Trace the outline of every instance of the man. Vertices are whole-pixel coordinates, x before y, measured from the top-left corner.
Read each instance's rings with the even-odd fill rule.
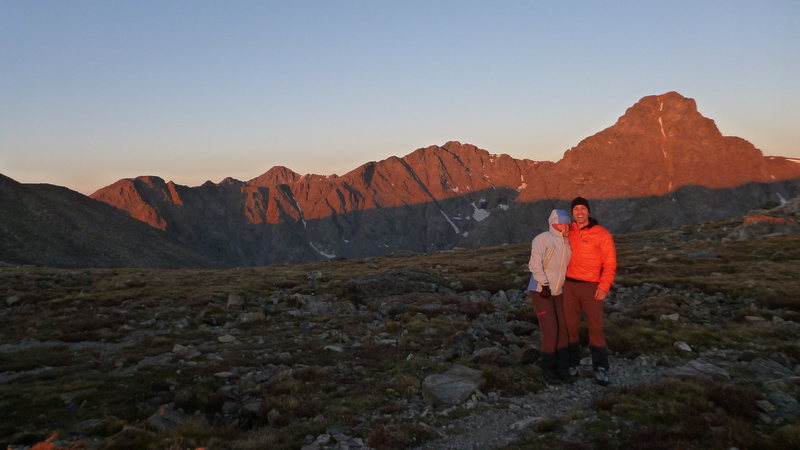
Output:
[[[568,333],[568,345],[570,356],[570,373],[576,375],[580,359],[579,327],[581,310],[585,314],[589,335],[589,342],[596,382],[604,386],[609,384],[608,371],[609,367],[608,354],[604,332],[603,303],[611,287],[616,271],[616,255],[615,246],[611,234],[590,215],[589,201],[582,197],[576,197],[571,204],[571,210],[574,221],[570,226],[569,239],[572,253],[566,274],[563,297]]]

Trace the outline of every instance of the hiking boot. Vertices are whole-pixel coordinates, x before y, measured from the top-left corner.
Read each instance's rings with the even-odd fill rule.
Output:
[[[595,372],[595,381],[599,384],[603,386],[608,386],[609,384],[609,378],[607,373],[607,369],[603,367],[599,367]]]
[[[578,380],[578,376],[571,375],[569,371],[566,371],[568,372],[558,374],[561,380],[565,383],[570,384],[574,383]]]

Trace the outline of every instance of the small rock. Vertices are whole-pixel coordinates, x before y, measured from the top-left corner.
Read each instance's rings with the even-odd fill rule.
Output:
[[[271,409],[267,415],[267,419],[269,424],[274,426],[276,424],[281,420],[283,416],[282,415],[277,409]]]
[[[660,315],[659,320],[664,321],[669,321],[676,322],[680,320],[680,316],[677,312],[672,314],[664,315]]]
[[[530,427],[542,421],[542,417],[530,417],[521,420],[512,424],[510,428],[515,431],[521,431]]]
[[[229,416],[234,414],[238,411],[240,406],[237,402],[228,400],[224,403],[222,409],[223,414]]]
[[[263,405],[263,401],[259,400],[253,400],[255,401],[250,401],[246,403],[242,406],[242,410],[255,415],[260,413]]]
[[[200,351],[190,346],[184,346],[179,344],[175,344],[171,352],[183,358],[187,359],[191,359],[201,355]]]
[[[21,299],[22,298],[18,295],[14,295],[7,298],[6,297],[6,302],[7,306],[11,306],[20,301]]]
[[[658,258],[656,257],[652,257],[647,260],[647,263],[654,263],[658,261]]]
[[[328,345],[323,348],[326,350],[334,351],[335,352],[340,353],[344,351],[343,347],[340,345]]]
[[[326,445],[330,442],[332,438],[330,434],[326,433],[320,435],[315,439],[315,443],[319,445]]]
[[[311,281],[316,280],[318,280],[322,278],[322,273],[319,271],[313,271],[308,273],[307,272],[306,278]]]
[[[792,368],[787,367],[780,363],[771,359],[761,357],[750,361],[749,366],[750,371],[759,378],[766,380],[772,380],[789,378],[794,376],[794,372]]]
[[[650,356],[644,355],[639,355],[634,361],[635,364],[641,366],[648,367],[652,367],[656,366],[656,364]]]
[[[470,356],[470,360],[474,362],[483,363],[491,363],[496,362],[505,355],[502,349],[495,347],[486,347],[476,351]]]
[[[727,428],[723,426],[712,426],[714,427],[710,427],[709,432],[710,430],[712,434],[718,435],[722,435],[726,434],[727,430]],[[728,449],[733,450],[733,448]]]
[[[687,352],[693,352],[693,349],[685,342],[681,341],[677,341],[673,343],[673,346],[677,349]]]
[[[229,334],[225,334],[225,335],[220,336],[216,339],[221,343],[229,343],[237,341],[235,337]]]
[[[766,319],[762,317],[758,316],[745,316],[744,319],[748,322],[766,322]]]
[[[241,315],[240,320],[243,323],[247,323],[258,322],[266,320],[266,317],[264,313],[260,311],[254,312],[247,312]]]
[[[122,430],[123,426],[119,420],[112,416],[104,419],[91,419],[80,422],[72,427],[71,432],[76,434],[85,436],[96,435],[105,436],[117,433]]]
[[[245,300],[243,296],[239,294],[231,293],[230,295],[229,293],[226,308],[240,308],[245,305]]]
[[[510,308],[511,304],[507,295],[505,291],[501,290],[496,293],[490,297],[490,302],[495,305],[495,307],[501,310],[506,310]]]
[[[333,439],[337,441],[337,443],[347,442],[347,441],[351,440],[351,438],[345,434],[342,433],[338,433],[333,435]]]
[[[158,431],[162,431],[170,429],[182,424],[186,419],[186,415],[180,411],[176,410],[169,406],[159,408],[159,409],[156,413],[146,420],[146,425],[151,429]]]
[[[756,407],[757,405],[758,409],[766,413],[772,412],[776,409],[774,405],[770,402],[762,399],[756,402]]]

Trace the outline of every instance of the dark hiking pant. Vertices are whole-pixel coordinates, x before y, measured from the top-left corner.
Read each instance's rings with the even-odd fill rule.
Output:
[[[580,365],[580,352],[579,331],[582,311],[585,316],[589,334],[589,343],[592,359],[593,370],[602,367],[608,369],[609,367],[607,346],[604,331],[603,300],[597,300],[593,297],[599,283],[577,281],[566,279],[564,289],[564,309],[568,334],[568,344],[570,365],[575,366]]]
[[[537,291],[529,291],[540,329],[541,342],[540,347],[541,354],[540,365],[543,369],[553,370],[562,375],[567,373],[569,365],[569,354],[567,349],[568,339],[566,324],[566,319],[563,306],[562,295],[552,296],[545,298]]]

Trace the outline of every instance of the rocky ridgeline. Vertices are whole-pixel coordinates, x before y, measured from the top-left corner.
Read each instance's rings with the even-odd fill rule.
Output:
[[[105,382],[121,386],[144,380],[151,386],[161,386],[148,396],[135,395],[139,410],[152,410],[150,417],[138,422],[102,414],[103,405],[80,400],[92,393],[67,391],[58,394],[62,404],[52,406],[78,411],[97,410],[97,416],[69,425],[64,435],[51,437],[52,445],[66,445],[77,440],[114,445],[137,435],[151,435],[191,424],[218,425],[245,430],[262,423],[278,426],[288,420],[280,406],[265,404],[264,389],[290,379],[336,376],[348,371],[359,377],[364,363],[353,357],[366,348],[375,348],[388,362],[417,361],[428,370],[412,381],[407,392],[386,391],[395,408],[389,412],[363,410],[358,427],[332,426],[323,434],[306,436],[303,449],[368,449],[365,433],[390,421],[412,421],[432,436],[420,449],[497,448],[528,436],[535,425],[554,416],[567,421],[560,439],[566,442],[585,443],[584,424],[597,414],[591,407],[592,400],[609,391],[593,383],[588,357],[581,363],[582,378],[575,384],[550,386],[540,391],[513,395],[485,388],[487,380],[480,367],[527,367],[537,360],[538,329],[529,317],[519,317],[529,303],[525,291],[514,289],[495,291],[463,290],[460,283],[423,269],[404,269],[352,279],[334,286],[338,293],[303,294],[280,290],[257,296],[218,292],[205,304],[188,305],[166,301],[142,307],[135,299],[107,305],[75,302],[62,312],[131,318],[112,329],[96,330],[107,339],[42,341],[26,338],[0,344],[0,353],[47,352],[56,347],[103,362],[99,369]],[[800,377],[800,362],[795,355],[774,351],[764,355],[758,341],[748,350],[691,345],[675,339],[663,347],[631,358],[617,351],[612,354],[612,387],[631,387],[678,375],[761,386],[763,398],[759,403],[759,424],[777,426],[800,413],[796,394]],[[651,323],[640,314],[671,301],[675,311],[658,315],[656,321],[701,325],[711,332],[736,320],[795,338],[783,344],[797,346],[800,324],[782,319],[779,312],[760,307],[752,300],[719,293],[709,295],[693,288],[668,288],[654,283],[630,287],[616,286],[606,305],[609,324]],[[0,385],[8,386],[30,377],[47,377],[48,372],[78,376],[86,369],[79,364],[66,369],[47,366],[25,371],[0,373]],[[192,381],[181,373],[202,373],[217,406],[211,410],[199,407]],[[35,302],[12,296],[5,298],[4,320],[38,313]],[[457,332],[442,338],[430,319],[457,325]],[[425,326],[413,336],[398,320],[410,318]],[[166,350],[145,357],[134,356],[157,341]],[[321,270],[307,273],[309,283],[321,283],[327,275]],[[419,345],[426,335],[436,337],[436,347]],[[28,427],[17,429],[13,439],[38,431]],[[353,386],[341,385],[337,390],[344,396]],[[316,351],[323,365],[310,364]],[[744,307],[752,314],[736,317]],[[321,415],[309,420],[329,420]]]
[[[574,196],[590,197],[594,214],[606,228],[615,233],[669,227],[739,216],[748,210],[800,194],[800,167],[794,159],[766,156],[745,139],[722,135],[712,120],[701,115],[694,100],[673,92],[641,98],[611,126],[581,141],[556,162],[516,159],[455,141],[416,150],[407,155],[364,164],[343,175],[300,175],[284,167],[275,167],[250,181],[226,180],[195,187],[183,186],[152,176],[123,179],[98,190],[91,197],[123,210],[204,256],[224,264],[238,266],[379,256],[400,252],[425,253],[457,247],[474,248],[527,241],[532,230],[539,230],[552,207],[565,207]]]

